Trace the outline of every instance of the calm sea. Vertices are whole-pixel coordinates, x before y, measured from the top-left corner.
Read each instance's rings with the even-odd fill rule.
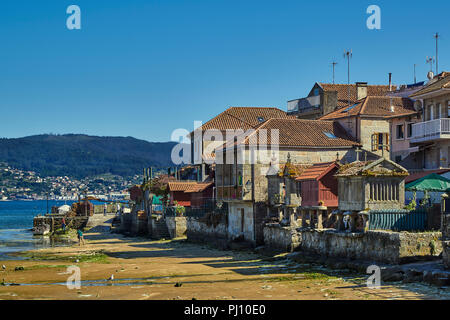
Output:
[[[47,200],[41,201],[0,201],[0,260],[18,259],[10,255],[10,253],[40,248],[44,248],[52,246],[60,246],[65,244],[60,242],[56,243],[52,241],[47,237],[34,237],[30,229],[33,227],[33,218],[39,214],[45,214],[47,210]],[[74,201],[48,201],[49,211],[52,206],[61,206],[65,204],[71,205]]]

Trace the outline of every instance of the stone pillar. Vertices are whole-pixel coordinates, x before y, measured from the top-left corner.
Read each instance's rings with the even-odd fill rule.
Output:
[[[343,218],[343,213],[339,211],[339,212],[336,213],[336,230],[341,231],[343,231],[345,227],[344,225]]]
[[[363,230],[361,231],[366,232],[369,230],[369,214],[366,212],[360,212],[359,215],[362,219],[363,221]]]
[[[307,227],[306,218],[306,211],[305,209],[301,209],[301,213],[302,227]]]
[[[317,224],[316,228],[319,229],[323,229],[323,223],[322,210],[318,209],[316,212],[317,216]]]

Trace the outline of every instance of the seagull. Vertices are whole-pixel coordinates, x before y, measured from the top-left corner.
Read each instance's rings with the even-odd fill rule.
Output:
[[[110,281],[113,281],[114,279],[114,275],[112,274],[109,279],[106,280]]]
[[[2,269],[5,270],[6,270],[6,266],[4,265],[2,265]]]

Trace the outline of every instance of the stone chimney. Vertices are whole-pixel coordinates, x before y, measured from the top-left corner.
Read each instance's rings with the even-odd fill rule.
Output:
[[[357,96],[357,100],[359,100],[367,97],[367,82],[357,82],[356,84]]]

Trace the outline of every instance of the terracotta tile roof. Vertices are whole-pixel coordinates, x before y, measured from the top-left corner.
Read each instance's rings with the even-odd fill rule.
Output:
[[[187,190],[192,186],[198,183],[194,181],[169,181],[168,183],[168,187],[170,191],[183,191],[183,192]]]
[[[412,100],[408,98],[396,97],[389,97],[369,96],[360,100],[355,104],[350,107],[342,108],[326,115],[320,118],[320,120],[330,120],[354,116],[364,115],[365,116],[390,117],[402,115],[402,116],[416,114]],[[394,112],[391,112],[391,103],[394,107]]]
[[[342,147],[350,147],[361,145],[347,134],[346,130],[337,122],[316,120],[294,119],[270,119],[263,124],[247,137],[243,140],[243,144],[248,145],[254,145],[255,139],[258,144],[258,137],[263,129],[267,130],[267,140],[269,145],[276,142],[275,140],[272,142],[271,130],[278,130],[279,134],[279,146],[292,147],[321,147],[325,148]]]
[[[437,81],[429,83],[422,89],[416,92],[409,97],[415,97],[435,91],[442,89],[450,89],[450,72],[442,72],[442,73],[434,77],[438,80]]]
[[[431,170],[413,173],[408,176],[405,180],[405,184],[416,181],[417,180],[430,174],[435,173],[440,175],[446,173],[450,171],[450,169],[438,169],[434,170]]]
[[[326,163],[321,163],[315,164],[306,169],[303,173],[296,178],[296,181],[315,180],[317,180],[332,169],[339,165],[335,162],[330,162]]]
[[[339,84],[317,83],[322,87],[324,91],[338,91],[338,97],[337,108],[348,107],[350,99],[350,105],[356,104],[357,100],[357,88],[356,84]],[[389,91],[389,85],[367,85],[367,96],[385,96]],[[392,86],[392,90],[396,90],[396,86]],[[349,95],[349,86],[350,88],[350,98]]]
[[[197,183],[193,185],[191,185],[188,189],[183,192],[187,193],[193,193],[202,192],[208,188],[209,187],[214,185],[214,183],[213,182],[210,182],[206,183]]]
[[[231,107],[226,110],[217,116],[202,125],[201,129],[204,131],[207,130],[217,130],[224,131],[228,129],[234,129],[232,130],[241,129],[246,130],[258,127],[262,123],[272,118],[295,118],[295,116],[287,115],[286,112],[276,108],[262,107]]]

